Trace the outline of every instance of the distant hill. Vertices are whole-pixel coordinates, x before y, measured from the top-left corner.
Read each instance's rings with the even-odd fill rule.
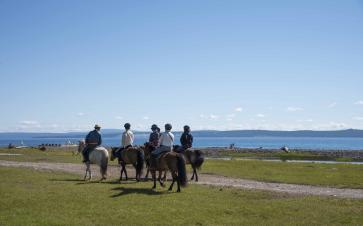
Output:
[[[192,132],[195,137],[330,137],[334,138],[341,137],[359,137],[363,138],[363,130],[349,129],[348,130],[328,131],[313,131],[309,130],[291,131],[281,131],[259,130],[244,130],[222,131],[205,130],[197,131]],[[69,132],[67,133],[0,133],[0,138],[5,139],[15,139],[38,138],[82,138],[86,136],[87,132]],[[105,138],[109,137],[113,137],[120,136],[123,130],[115,129],[102,129],[102,134]],[[150,132],[136,131],[133,133],[146,136]],[[180,136],[181,132],[179,131],[174,132],[175,136]]]

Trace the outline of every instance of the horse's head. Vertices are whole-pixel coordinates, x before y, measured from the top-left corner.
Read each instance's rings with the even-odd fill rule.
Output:
[[[110,160],[113,161],[117,156],[116,157],[116,152],[118,148],[116,147],[111,147],[111,155]]]
[[[79,142],[78,147],[78,153],[81,153],[85,147],[86,146],[85,141],[85,140],[79,140],[78,144]]]

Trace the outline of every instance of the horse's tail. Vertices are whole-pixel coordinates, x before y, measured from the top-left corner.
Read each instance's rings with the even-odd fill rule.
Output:
[[[198,169],[200,169],[204,161],[204,155],[201,150],[196,150],[194,151],[196,155],[194,166]]]
[[[180,183],[180,185],[184,187],[185,186],[187,185],[187,178],[186,171],[185,160],[183,156],[184,155],[178,154],[177,157],[177,163],[178,175],[178,179]]]
[[[137,159],[136,170],[139,175],[141,174],[144,166],[144,154],[143,150],[139,149],[138,148],[137,155]]]
[[[101,160],[101,163],[100,168],[102,177],[106,177],[107,176],[108,160],[108,155],[104,155]]]

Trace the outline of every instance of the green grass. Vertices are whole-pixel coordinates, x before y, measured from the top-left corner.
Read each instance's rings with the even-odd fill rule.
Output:
[[[154,191],[150,189],[152,182],[118,184],[111,181],[104,183],[85,183],[79,180],[79,176],[62,173],[53,173],[11,168],[0,167],[0,196],[0,225],[360,225],[363,221],[363,200],[358,200],[327,198],[312,196],[291,196],[286,194],[257,191],[250,191],[227,188],[216,188],[204,186],[191,185],[183,189],[181,193],[169,192],[161,188]]]
[[[0,154],[0,160],[14,161],[29,162],[45,162],[66,163],[82,163],[82,155],[74,155],[72,151],[68,150],[57,149],[45,151],[41,151],[37,149],[0,149],[0,153],[5,153],[20,154],[22,155],[10,156],[1,156]],[[117,161],[110,161],[110,164],[114,165],[118,165]]]
[[[262,181],[315,185],[328,186],[342,188],[363,188],[363,165],[335,164],[300,163],[274,162],[255,160],[233,160],[229,161],[217,160],[207,160],[203,166],[202,171],[204,173],[208,173],[234,177],[239,178],[250,179]]]
[[[217,160],[206,160],[202,168],[202,173],[207,173],[262,181],[300,184],[328,186],[342,188],[363,188],[363,165],[335,164],[301,163],[273,162],[254,160],[233,160],[229,161]],[[44,152],[34,149],[0,149],[0,153],[11,153],[24,154],[20,156],[0,156],[0,160],[39,162],[53,162],[76,163],[81,163],[82,156],[73,156],[72,152],[59,150],[55,151],[48,151]],[[110,161],[110,164],[117,165],[117,161]],[[190,166],[186,168],[190,171]]]
[[[332,156],[327,156],[319,155],[319,153],[307,152],[291,151],[293,152],[286,153],[282,151],[275,151],[247,152],[223,151],[219,151],[218,154],[221,157],[244,158],[269,159],[292,160],[304,160],[327,161],[343,161],[347,162],[354,161],[358,161],[357,159],[353,159],[349,157],[340,158]]]

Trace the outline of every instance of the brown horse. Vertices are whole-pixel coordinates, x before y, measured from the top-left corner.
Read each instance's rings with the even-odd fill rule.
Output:
[[[149,169],[152,175],[153,181],[153,185],[152,189],[156,189],[156,171],[159,171],[159,182],[162,187],[164,187],[164,183],[160,179],[161,175],[163,171],[170,171],[172,176],[172,183],[169,188],[169,191],[171,191],[175,182],[177,182],[177,192],[180,192],[180,187],[183,187],[187,185],[185,162],[183,155],[175,152],[171,152],[163,153],[158,159],[157,163],[153,164],[151,157],[151,150],[149,144],[145,142],[145,159],[148,159],[149,163]]]
[[[192,166],[193,172],[191,179],[192,180],[194,180],[194,175],[195,177],[195,181],[198,182],[198,178],[197,169],[200,169],[204,161],[204,155],[201,150],[194,150],[188,149],[179,153],[181,153],[184,155],[186,162],[186,164],[190,164]],[[174,145],[173,147],[173,151],[178,152],[178,151],[180,148],[180,146],[178,145]]]
[[[134,167],[136,171],[136,180],[139,181],[142,173],[144,162],[144,152],[142,148],[136,147],[130,147],[121,151],[121,152],[116,150],[120,149],[116,147],[112,147],[111,156],[111,161],[112,161],[116,158],[118,158],[119,163],[121,167],[120,176],[120,181],[122,181],[123,172],[127,181],[128,179],[126,168],[126,164],[132,164]]]
[[[145,181],[146,179],[147,181],[150,170],[151,160],[151,153],[154,149],[154,147],[148,142],[146,142],[143,147],[144,148],[145,158],[145,163],[147,170],[145,177]],[[160,182],[161,186],[164,186],[163,183],[166,179],[166,171],[159,171],[158,181]],[[161,177],[163,172],[164,172],[164,176],[162,177]]]

